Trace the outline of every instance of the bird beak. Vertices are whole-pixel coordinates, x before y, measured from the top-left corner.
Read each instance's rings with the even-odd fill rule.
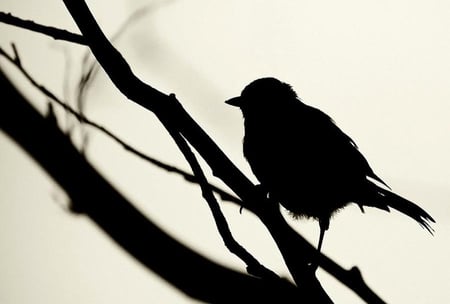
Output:
[[[225,101],[225,103],[230,105],[233,106],[240,107],[241,103],[241,101],[242,101],[240,96],[236,97],[235,97]]]

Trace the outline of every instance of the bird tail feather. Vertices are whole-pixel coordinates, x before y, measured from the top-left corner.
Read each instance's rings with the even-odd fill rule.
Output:
[[[381,187],[375,185],[377,193],[377,198],[382,198],[380,203],[375,204],[372,206],[385,210],[389,211],[389,207],[393,208],[417,221],[422,227],[427,230],[433,235],[434,231],[430,223],[435,223],[435,220],[424,210],[420,207],[414,203],[388,190]]]

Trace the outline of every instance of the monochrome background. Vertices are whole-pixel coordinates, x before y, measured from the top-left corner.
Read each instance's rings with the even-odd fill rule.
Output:
[[[127,0],[107,1],[93,0],[88,3],[105,33],[109,35],[140,78],[165,93],[175,93],[182,104],[241,170],[256,182],[242,154],[243,127],[241,113],[223,102],[228,98],[238,95],[245,85],[258,77],[273,76],[291,84],[305,103],[319,108],[329,114],[343,130],[355,140],[375,171],[399,194],[416,202],[436,219],[434,238],[413,221],[398,213],[368,210],[363,214],[353,205],[334,216],[322,250],[346,268],[358,266],[368,284],[388,303],[450,303],[450,159],[450,1],[393,0],[365,1],[288,1]],[[195,303],[142,266],[116,245],[86,217],[74,215],[67,210],[69,202],[62,189],[7,136],[0,131],[0,303]],[[178,239],[217,262],[244,272],[244,265],[223,246],[207,206],[201,197],[198,187],[138,159],[104,136],[88,128],[81,128],[65,114],[58,110],[59,125],[80,145],[82,134],[88,134],[86,157],[146,215]],[[88,117],[104,126],[138,149],[161,160],[187,170],[188,166],[167,133],[152,114],[124,99],[101,70],[87,92],[85,110]],[[0,46],[12,55],[11,42],[15,43],[23,65],[34,78],[73,105],[86,48],[0,23]],[[263,226],[251,213],[224,202],[222,207],[237,240],[265,265],[286,277],[288,273],[276,246]],[[1,0],[0,10],[25,19],[78,32],[62,1]],[[4,58],[0,58],[0,66],[36,107],[45,113],[48,101],[21,76]],[[323,271],[318,274],[325,288],[336,303],[363,303],[358,297]],[[289,219],[291,225],[315,245],[318,237],[318,224],[313,221]],[[211,183],[222,186],[219,180],[210,177]]]

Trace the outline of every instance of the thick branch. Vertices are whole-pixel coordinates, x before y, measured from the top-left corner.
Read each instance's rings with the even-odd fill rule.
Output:
[[[296,302],[301,299],[296,288],[283,280],[262,280],[227,269],[208,260],[175,240],[162,231],[135,208],[101,176],[95,170],[75,148],[68,137],[60,131],[53,119],[42,117],[13,87],[0,70],[0,86],[5,97],[0,106],[0,128],[20,145],[67,193],[72,200],[75,208],[88,216],[116,242],[144,265],[185,293],[199,300],[216,303],[243,303],[273,301]]]

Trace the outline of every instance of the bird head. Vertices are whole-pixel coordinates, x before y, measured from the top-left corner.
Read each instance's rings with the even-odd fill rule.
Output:
[[[225,101],[227,104],[238,107],[242,110],[245,117],[249,112],[260,111],[269,111],[276,110],[281,107],[283,107],[283,104],[292,100],[297,100],[297,95],[289,84],[282,82],[275,78],[268,77],[266,78],[261,78],[254,81],[247,85],[243,90],[240,96],[235,97]]]

